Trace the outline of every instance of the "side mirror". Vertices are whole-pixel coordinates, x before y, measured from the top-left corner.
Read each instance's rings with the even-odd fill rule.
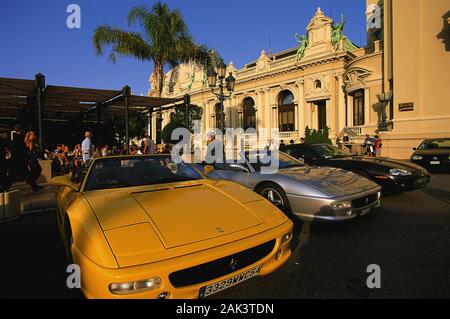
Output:
[[[211,165],[207,165],[205,166],[203,171],[206,176],[207,176],[216,169],[213,168],[215,167]]]
[[[71,177],[68,175],[64,175],[62,176],[58,176],[51,179],[50,184],[51,185],[59,187],[69,187],[73,189],[74,190],[78,191],[78,187],[71,181]]]
[[[298,160],[300,163],[305,164],[305,161],[303,157],[299,157]]]

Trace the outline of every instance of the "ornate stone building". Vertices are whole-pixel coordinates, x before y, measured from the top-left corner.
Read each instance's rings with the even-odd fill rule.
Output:
[[[409,53],[404,56],[399,51],[396,55],[386,54],[386,49],[391,50],[392,41],[387,44],[385,39],[392,39],[391,16],[386,13],[392,5],[390,0],[385,6],[382,1],[367,0],[367,21],[368,43],[366,47],[358,48],[343,34],[334,30],[342,30],[343,22],[337,23],[325,16],[319,7],[306,28],[307,43],[284,51],[269,55],[263,50],[257,60],[247,64],[241,69],[236,69],[231,61],[226,70],[237,78],[234,94],[225,101],[225,118],[226,126],[236,128],[278,128],[279,134],[267,137],[298,141],[304,135],[305,127],[319,130],[329,126],[332,141],[344,135],[349,136],[356,145],[361,142],[366,134],[374,135],[378,127],[382,107],[377,95],[394,89],[394,97],[387,109],[390,131],[382,134],[385,155],[403,158],[409,157],[410,151],[422,138],[427,137],[426,132],[408,137],[407,146],[398,127],[403,131],[407,119],[403,119],[397,124],[395,119],[404,117],[394,105],[408,99],[407,84],[401,84],[401,90],[392,79],[396,76],[391,60],[399,59],[398,64],[404,64],[409,57]],[[193,64],[183,64],[166,74],[163,97],[180,97],[186,94],[191,94],[191,103],[201,106],[203,110],[202,126],[205,130],[220,126],[220,107],[217,100],[207,86],[203,70]],[[415,110],[422,116],[426,113],[421,104],[416,102]],[[163,126],[170,121],[170,111],[163,113]],[[441,135],[449,134],[449,129],[440,125]],[[404,81],[408,82],[408,76],[396,75]],[[450,114],[448,108],[440,113]],[[413,131],[417,129],[416,125],[408,130]],[[449,69],[448,59],[444,64]],[[448,103],[448,88],[445,103]],[[155,125],[153,125],[153,136],[155,136]],[[441,105],[434,108],[443,110]],[[410,2],[420,2],[420,0],[410,0]],[[442,0],[431,0],[437,2],[446,2]],[[401,70],[407,74],[409,70]],[[414,63],[411,68],[418,66]]]

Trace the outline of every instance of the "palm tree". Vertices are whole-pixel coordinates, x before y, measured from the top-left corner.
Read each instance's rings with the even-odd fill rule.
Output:
[[[205,70],[214,65],[216,61],[221,60],[220,56],[214,51],[203,45],[197,45],[189,33],[188,28],[184,21],[180,11],[176,9],[172,10],[167,5],[159,1],[152,6],[150,11],[146,5],[137,6],[131,9],[128,15],[128,25],[131,26],[138,24],[142,33],[122,30],[118,28],[114,28],[107,25],[103,25],[96,28],[93,38],[94,45],[97,55],[102,55],[107,47],[111,48],[110,57],[111,62],[115,62],[117,56],[132,57],[142,61],[152,61],[154,65],[155,87],[156,94],[160,97],[162,93],[164,82],[164,67],[167,65],[174,67],[182,62],[193,61],[202,66]]]

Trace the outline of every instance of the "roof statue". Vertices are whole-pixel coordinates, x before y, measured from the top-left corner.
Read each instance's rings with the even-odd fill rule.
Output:
[[[195,68],[192,74],[193,75],[188,75],[188,76],[190,79],[190,81],[187,87],[188,90],[190,91],[195,81]]]
[[[303,58],[305,51],[305,50],[309,43],[308,39],[305,35],[301,35],[301,37],[297,32],[295,35],[296,42],[297,42],[301,44],[300,47],[297,52],[297,56],[296,60],[297,62]]]
[[[341,14],[341,23],[335,23],[337,24],[333,25],[333,29],[331,38],[332,44],[335,50],[337,50],[339,46],[340,41],[343,37],[343,32],[345,24],[345,22],[343,14]]]

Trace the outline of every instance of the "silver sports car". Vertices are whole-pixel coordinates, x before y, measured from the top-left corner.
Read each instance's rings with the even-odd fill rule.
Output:
[[[209,178],[231,180],[249,188],[263,196],[288,214],[293,213],[304,220],[321,220],[338,221],[345,220],[369,213],[372,208],[380,206],[381,187],[375,183],[355,173],[335,168],[309,166],[284,153],[279,152],[279,169],[277,174],[261,174],[262,168],[268,165],[267,153],[254,151],[240,154],[241,163],[214,164],[214,169],[210,166],[204,169]]]

